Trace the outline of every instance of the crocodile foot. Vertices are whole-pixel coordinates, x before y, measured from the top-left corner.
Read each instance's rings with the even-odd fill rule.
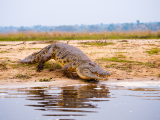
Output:
[[[37,68],[37,72],[42,72],[40,71],[44,69],[44,64],[38,64]]]
[[[74,77],[72,73],[66,70],[64,70],[64,75],[68,77],[68,78],[72,78],[73,80]]]

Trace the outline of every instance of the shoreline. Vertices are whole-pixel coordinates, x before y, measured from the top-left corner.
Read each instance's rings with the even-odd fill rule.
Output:
[[[134,78],[131,80],[126,80],[128,79],[122,80],[110,79],[106,81],[101,81],[101,80],[98,82],[84,82],[81,80],[62,79],[58,79],[54,81],[44,82],[40,82],[36,81],[36,82],[32,80],[27,81],[23,81],[18,79],[13,80],[10,82],[5,82],[8,80],[2,81],[4,80],[1,80],[0,85],[0,89],[3,88],[16,88],[33,87],[39,87],[52,86],[56,87],[71,86],[79,86],[83,85],[98,84],[105,84],[106,86],[129,87],[138,87],[155,86],[159,86],[160,88],[160,80],[158,79],[153,79],[153,77],[150,77],[146,78]]]
[[[63,86],[78,85],[101,84],[105,84],[109,86],[122,86],[120,85],[128,86],[130,84],[134,83],[135,85],[135,82],[137,86],[144,84],[146,84],[147,83],[148,85],[152,83],[152,84],[156,84],[160,86],[160,79],[156,77],[152,77],[152,76],[150,77],[138,77],[123,79],[119,80],[116,78],[109,78],[109,80],[100,80],[97,82],[92,82],[94,81],[89,82],[85,82],[81,79],[72,79],[66,78],[67,79],[62,78],[64,79],[57,78],[59,79],[52,80],[48,82],[40,82],[36,80],[28,80],[12,79],[8,79],[0,80],[0,88],[20,87],[27,87],[44,86],[52,86],[59,87]]]

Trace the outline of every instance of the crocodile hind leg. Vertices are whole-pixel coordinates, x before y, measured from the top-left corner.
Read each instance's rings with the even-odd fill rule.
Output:
[[[41,56],[40,61],[39,59],[39,63],[37,67],[37,71],[39,72],[44,69],[44,63],[49,60],[50,60],[53,54],[53,48],[52,47],[48,50],[48,54],[46,56],[45,54]]]

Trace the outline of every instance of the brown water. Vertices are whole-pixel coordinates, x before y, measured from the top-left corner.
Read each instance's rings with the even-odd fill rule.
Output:
[[[131,88],[126,88],[122,86],[109,86],[105,84],[88,84],[86,85],[69,86],[57,87],[53,86],[39,87],[12,88],[0,88],[0,120],[160,120],[160,87],[158,86],[137,87]]]

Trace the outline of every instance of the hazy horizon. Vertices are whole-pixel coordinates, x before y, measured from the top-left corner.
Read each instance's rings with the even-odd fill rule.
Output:
[[[159,10],[160,12],[160,1],[158,0],[136,0],[132,1],[126,0],[111,0],[113,1],[105,0],[86,0],[88,1],[82,0],[70,0],[66,1],[62,0],[57,1],[55,0],[49,0],[45,1],[41,0],[33,0],[35,1],[30,0],[26,1],[16,0],[0,0],[0,26],[4,27],[5,26],[13,26],[17,27],[24,26],[32,26],[37,25],[48,26],[71,25],[79,25],[83,24],[87,25],[98,24],[102,23],[105,24],[132,23],[136,23],[136,20],[139,20],[141,23],[158,22],[160,21]]]

